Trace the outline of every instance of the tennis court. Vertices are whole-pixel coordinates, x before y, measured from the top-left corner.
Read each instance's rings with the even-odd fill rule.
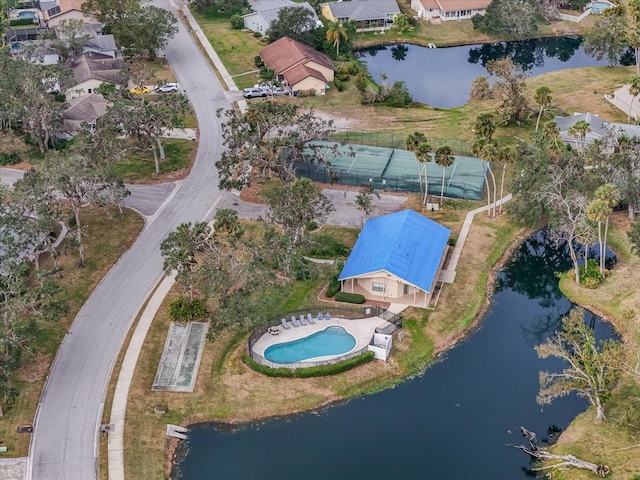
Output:
[[[418,173],[419,163],[413,153],[405,150],[363,145],[343,145],[333,142],[315,142],[314,144],[328,163],[327,167],[306,161],[300,161],[297,165],[296,174],[321,182],[359,186],[368,183],[373,184],[376,189],[382,189],[411,192],[420,192],[420,184]],[[485,162],[477,158],[465,156],[455,156],[455,163],[445,169],[445,184],[444,193],[447,197],[482,200],[485,178],[484,174]],[[428,190],[430,194],[440,196],[442,181],[442,168],[433,161],[427,163]]]

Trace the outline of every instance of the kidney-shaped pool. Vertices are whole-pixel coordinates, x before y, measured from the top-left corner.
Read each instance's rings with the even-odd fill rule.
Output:
[[[330,326],[323,330],[312,334],[306,337],[292,341],[272,345],[265,349],[264,356],[267,360],[277,364],[289,364],[312,359],[319,357],[344,354],[349,352],[356,346],[357,342],[354,336],[341,326]]]

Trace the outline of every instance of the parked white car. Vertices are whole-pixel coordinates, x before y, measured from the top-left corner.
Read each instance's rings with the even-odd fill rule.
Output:
[[[270,91],[270,95],[277,96],[282,96],[289,95],[292,93],[288,90],[280,87],[275,87],[271,90]]]
[[[168,93],[177,92],[178,90],[178,84],[176,83],[167,83],[165,84],[160,86],[156,86],[154,90],[157,93]]]
[[[269,94],[269,90],[267,88],[261,87],[251,87],[249,88],[245,88],[242,93],[245,98],[264,97],[265,97]]]

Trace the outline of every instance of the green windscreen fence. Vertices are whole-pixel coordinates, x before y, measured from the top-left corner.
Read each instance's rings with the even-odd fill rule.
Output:
[[[364,184],[373,184],[373,188],[409,192],[420,192],[421,188],[418,174],[420,165],[413,153],[406,150],[362,145],[343,145],[332,142],[314,142],[314,148],[307,151],[305,158],[296,164],[296,174],[320,182],[360,186]],[[444,169],[444,195],[448,197],[476,200],[482,200],[484,188],[486,163],[476,157],[462,156],[455,156],[455,161],[453,165]],[[433,161],[426,163],[428,191],[431,195],[440,196],[442,186],[443,168]],[[314,149],[325,162],[314,161]],[[422,177],[424,183],[424,173]]]

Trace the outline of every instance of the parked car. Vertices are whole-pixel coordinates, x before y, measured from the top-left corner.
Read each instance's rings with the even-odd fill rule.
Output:
[[[156,86],[154,90],[157,93],[168,93],[177,92],[178,90],[178,84],[176,83],[167,83],[165,84],[160,86]]]
[[[251,87],[249,88],[245,88],[242,93],[245,98],[264,97],[268,95],[269,91],[268,89],[261,87]]]
[[[291,94],[289,90],[284,89],[280,87],[276,87],[271,90],[270,89],[270,94],[274,96],[282,96],[289,95]]]
[[[129,89],[129,92],[136,95],[142,95],[150,92],[151,91],[150,87],[144,86],[142,87],[134,87]]]

